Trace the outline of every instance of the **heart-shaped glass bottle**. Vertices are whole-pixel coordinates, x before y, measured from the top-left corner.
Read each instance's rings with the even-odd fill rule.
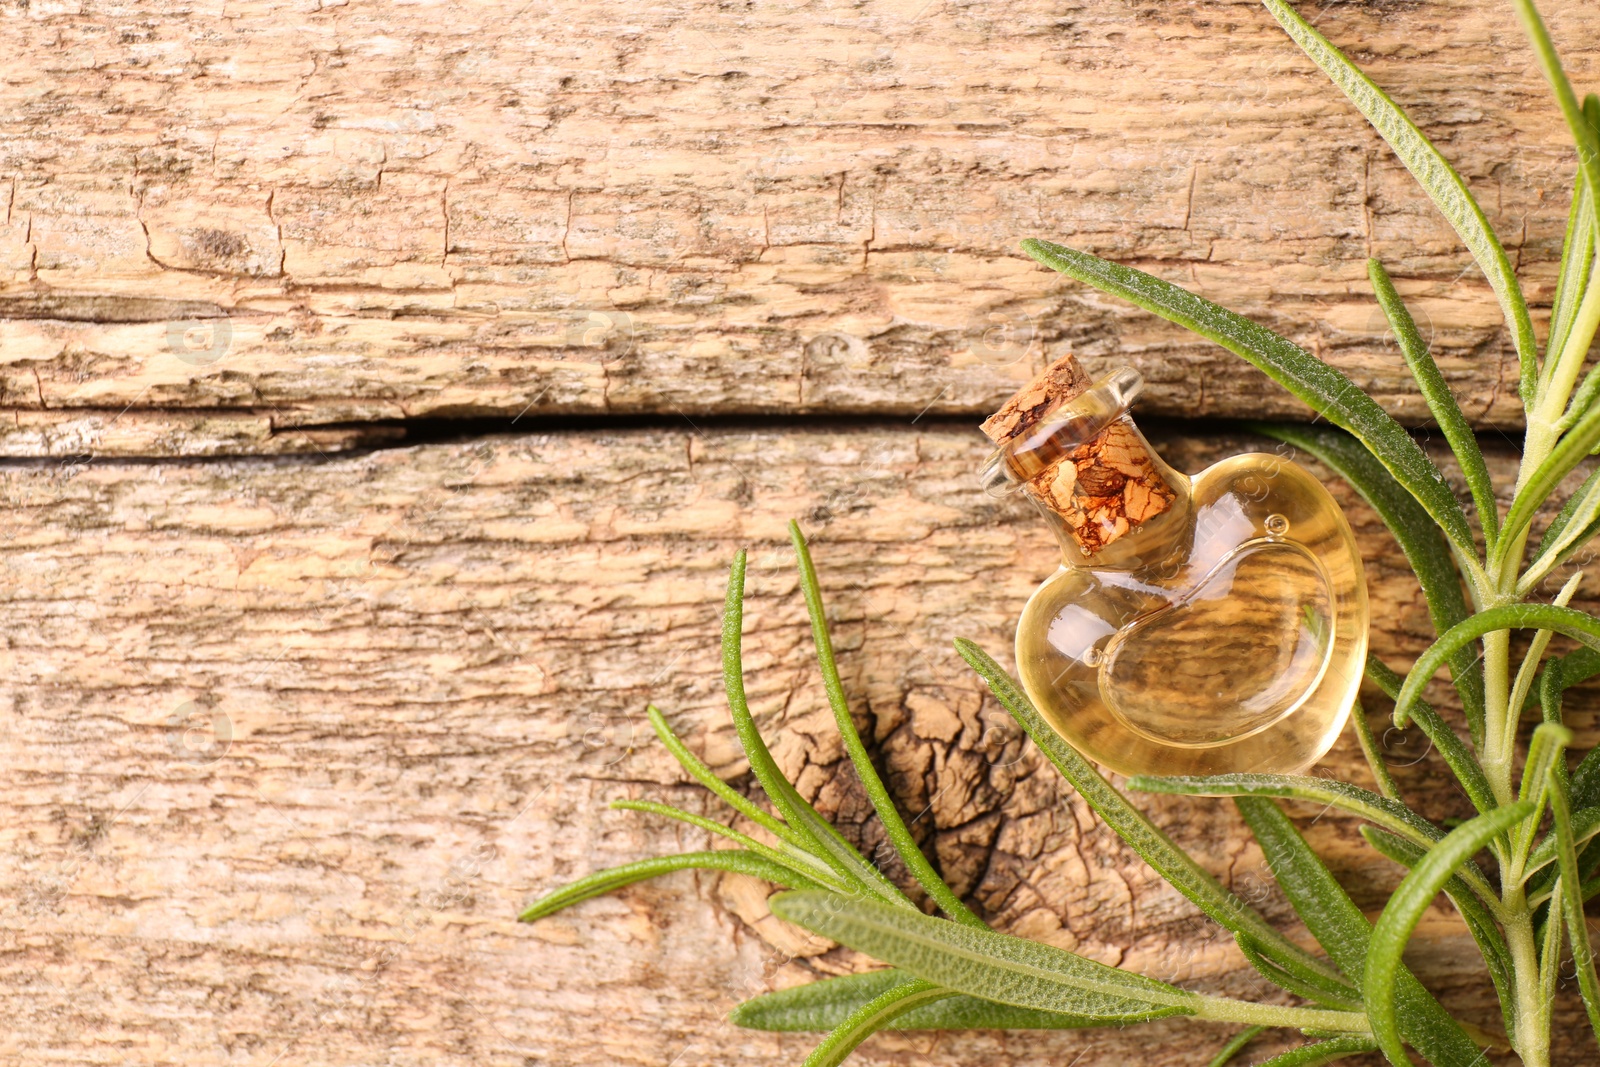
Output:
[[[1346,518],[1324,487],[1308,471],[1276,454],[1246,454],[1222,461],[1190,479],[1166,466],[1126,414],[1143,383],[1136,371],[1122,369],[1093,385],[1070,355],[1022,391],[983,426],[1000,447],[983,471],[990,491],[1025,489],[1055,528],[1063,551],[1062,567],[1033,594],[1018,623],[1016,650],[1019,672],[1030,697],[1058,733],[1084,754],[1120,773],[1184,775],[1301,771],[1321,757],[1337,738],[1354,701],[1365,661],[1368,609],[1361,561]]]

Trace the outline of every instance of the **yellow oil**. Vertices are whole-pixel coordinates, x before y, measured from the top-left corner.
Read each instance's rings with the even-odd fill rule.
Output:
[[[1368,606],[1359,554],[1345,516],[1323,486],[1304,469],[1276,455],[1248,454],[1221,461],[1192,480],[1192,521],[1154,531],[1157,540],[1138,543],[1139,532],[1127,537],[1116,566],[1095,567],[1092,561],[1064,567],[1037,589],[1018,623],[1016,650],[1021,677],[1033,701],[1055,729],[1084,755],[1122,774],[1202,775],[1241,772],[1288,773],[1303,770],[1325,754],[1343,728],[1360,682],[1366,654]]]

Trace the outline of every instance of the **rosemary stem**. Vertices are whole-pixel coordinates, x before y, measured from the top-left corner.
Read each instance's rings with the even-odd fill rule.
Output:
[[[1279,1027],[1360,1033],[1370,1033],[1370,1027],[1365,1014],[1361,1012],[1293,1007],[1255,1003],[1210,996],[1199,995],[1196,1016],[1207,1020]]]
[[[1520,883],[1507,886],[1504,899],[1506,914],[1505,933],[1507,945],[1510,950],[1515,990],[1514,1017],[1517,1025],[1513,1043],[1524,1067],[1548,1067],[1550,1039],[1548,1025],[1541,1025],[1544,1009],[1543,998],[1540,992],[1540,974],[1538,952],[1533,927],[1532,913]]]
[[[1509,705],[1510,689],[1510,632],[1498,631],[1483,636],[1486,719],[1482,764],[1497,802],[1501,805],[1511,804],[1516,799],[1512,783],[1516,728]]]

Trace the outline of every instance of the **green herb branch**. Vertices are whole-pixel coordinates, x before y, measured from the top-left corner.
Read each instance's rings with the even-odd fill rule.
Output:
[[[1287,33],[1381,134],[1459,235],[1494,289],[1517,353],[1527,438],[1504,513],[1476,440],[1381,262],[1368,262],[1372,289],[1467,486],[1469,509],[1413,437],[1343,374],[1283,337],[1169,282],[1061,245],[1029,239],[1022,248],[1041,263],[1188,328],[1248,360],[1333,425],[1253,427],[1313,455],[1353,485],[1391,530],[1419,581],[1437,637],[1404,677],[1371,656],[1366,674],[1393,701],[1396,725],[1415,723],[1432,742],[1476,808],[1475,817],[1448,829],[1405,806],[1357,707],[1355,727],[1381,792],[1315,777],[1240,774],[1201,778],[1132,778],[1130,790],[1233,799],[1262,849],[1271,873],[1322,952],[1295,945],[1174,843],[1050,728],[1007,673],[970,641],[955,647],[1071,786],[1160,875],[1230,933],[1254,969],[1305,1004],[1286,1007],[1203,995],[988,928],[952,891],[917,846],[856,732],[834,658],[815,570],[799,526],[790,525],[825,690],[846,750],[899,858],[943,917],[928,915],[840,835],[785,779],[758,732],[745,698],[741,645],[745,555],[737,555],[729,579],[722,640],[726,693],[735,728],[770,812],[719,780],[651,707],[650,723],[685,769],[771,840],[662,804],[620,801],[617,806],[685,821],[731,841],[731,847],[653,859],[593,874],[539,900],[521,915],[528,922],[644,878],[692,867],[749,874],[788,889],[770,900],[774,914],[889,964],[887,970],[826,980],[745,1001],[731,1015],[739,1026],[829,1033],[805,1064],[835,1065],[878,1029],[1055,1028],[1119,1026],[1176,1015],[1244,1026],[1210,1062],[1221,1067],[1266,1027],[1301,1030],[1310,1040],[1270,1064],[1321,1064],[1379,1049],[1395,1067],[1412,1063],[1408,1049],[1443,1067],[1486,1063],[1486,1047],[1507,1043],[1528,1067],[1549,1065],[1554,991],[1563,962],[1571,960],[1591,1027],[1600,1041],[1600,988],[1583,907],[1600,891],[1600,749],[1568,768],[1573,733],[1561,723],[1564,691],[1600,673],[1600,620],[1570,607],[1581,571],[1545,602],[1534,594],[1600,531],[1600,470],[1587,478],[1529,550],[1538,511],[1600,443],[1600,366],[1584,367],[1600,321],[1600,273],[1593,270],[1600,224],[1600,97],[1578,99],[1531,0],[1514,3],[1577,147],[1573,199],[1546,342],[1540,349],[1526,300],[1500,241],[1465,182],[1401,109],[1284,0],[1262,0]],[[1453,903],[1481,952],[1502,1008],[1504,1038],[1454,1019],[1405,967],[1401,957],[1423,912],[1441,893]],[[1282,799],[1313,801],[1357,816],[1367,843],[1408,871],[1374,923],[1365,917],[1276,803]],[[1438,670],[1448,669],[1462,704],[1466,739],[1421,694]],[[1532,631],[1526,652],[1513,658],[1511,633]],[[1556,634],[1577,645],[1563,656],[1547,654]]]

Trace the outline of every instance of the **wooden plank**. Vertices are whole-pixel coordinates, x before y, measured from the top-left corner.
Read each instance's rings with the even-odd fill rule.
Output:
[[[61,467],[96,459],[161,456],[203,456],[301,454],[327,454],[398,441],[406,434],[402,426],[369,423],[341,426],[277,426],[272,413],[220,410],[99,410],[81,408],[61,410],[13,409],[0,418],[0,458],[51,458]]]
[[[333,4],[290,16],[276,3],[143,8],[137,22],[70,4],[0,24],[0,46],[17,58],[0,89],[5,218],[0,227],[0,409],[271,409],[280,428],[426,416],[603,413],[827,412],[984,415],[1042,364],[1070,347],[1094,370],[1130,361],[1150,378],[1152,411],[1189,415],[1299,415],[1303,409],[1226,353],[1037,268],[1015,252],[1025,235],[1064,240],[1175,279],[1283,331],[1343,367],[1406,421],[1427,417],[1366,289],[1365,257],[1387,261],[1470,416],[1483,429],[1515,427],[1514,366],[1490,294],[1453,235],[1379,141],[1255,4],[1024,1],[999,10],[888,0],[836,10],[785,4],[618,12],[596,2],[484,3],[443,17],[435,6]],[[1565,131],[1509,12],[1494,4],[1307,7],[1334,40],[1348,43],[1456,162],[1501,230],[1535,305],[1549,303],[1574,164]],[[1577,0],[1544,4],[1577,85],[1600,78],[1600,9]]]
[[[718,771],[748,786],[720,698],[716,638],[725,566],[737,545],[752,548],[747,644],[750,694],[779,760],[807,794],[867,849],[881,841],[840,753],[812,663],[782,523],[798,515],[811,531],[854,709],[893,788],[950,879],[1000,927],[1201,988],[1262,995],[1231,945],[1104,831],[1029,749],[949,648],[953,636],[969,635],[1007,661],[1011,620],[1056,559],[1043,526],[1018,503],[985,498],[973,477],[986,445],[974,429],[584,433],[498,437],[356,455],[81,465],[65,477],[39,467],[0,467],[0,588],[9,621],[1,659],[9,716],[0,740],[0,889],[8,1058],[29,1061],[293,1064],[724,1064],[797,1061],[805,1039],[736,1032],[721,1017],[742,996],[863,965],[774,922],[753,882],[683,874],[590,903],[534,927],[512,918],[535,894],[601,866],[704,843],[702,834],[603,806],[616,797],[648,797],[713,812],[649,735],[642,708],[653,700]],[[879,1038],[860,1062],[1195,1064],[1225,1035],[1180,1022],[1087,1034]],[[1224,802],[1159,799],[1148,808],[1216,874],[1289,925],[1238,820]],[[1426,641],[1426,611],[1373,514],[1334,484],[1359,531],[1375,607],[1375,646],[1402,666]],[[1442,912],[1425,926],[1416,965],[1450,1001],[1487,1022],[1486,982],[1459,927]],[[1307,809],[1301,823],[1367,908],[1399,874],[1364,847],[1349,820]],[[1460,814],[1464,803],[1427,758],[1398,771],[1408,795],[1437,815]],[[1161,447],[1184,470],[1260,442],[1169,435]],[[1582,1012],[1567,1003],[1556,1031],[1565,1063],[1584,1062]],[[1366,782],[1354,744],[1344,740],[1320,771]],[[1595,738],[1593,699],[1576,693],[1569,704],[1585,745]],[[1422,754],[1414,732],[1385,741],[1403,759]]]

